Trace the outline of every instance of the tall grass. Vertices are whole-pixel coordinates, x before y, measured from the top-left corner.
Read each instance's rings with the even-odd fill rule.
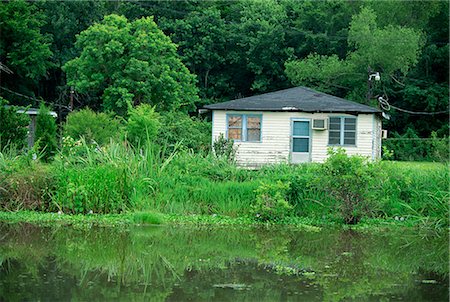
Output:
[[[240,169],[225,160],[209,155],[198,154],[177,149],[168,153],[163,146],[148,144],[141,148],[135,148],[124,142],[113,142],[103,147],[94,146],[82,141],[75,149],[63,150],[51,164],[42,164],[37,160],[33,160],[30,154],[19,155],[15,152],[0,152],[0,209],[5,210],[28,209],[72,213],[115,213],[137,211],[182,214],[217,214],[235,216],[247,215],[256,199],[256,192],[262,183],[290,183],[287,200],[293,206],[292,215],[332,220],[337,219],[336,201],[322,185],[320,164],[296,165],[278,165],[268,166],[256,171]],[[429,220],[443,226],[448,224],[449,176],[448,166],[441,164],[429,164],[382,162],[374,166],[374,180],[365,198],[373,200],[375,206],[373,216],[389,218],[399,217]]]

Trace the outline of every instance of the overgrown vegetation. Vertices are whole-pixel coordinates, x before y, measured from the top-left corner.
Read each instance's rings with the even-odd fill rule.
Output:
[[[419,221],[437,226],[446,226],[448,222],[448,181],[449,173],[446,165],[438,163],[404,163],[396,162],[366,163],[360,157],[347,157],[343,151],[335,151],[324,165],[314,164],[293,166],[285,165],[268,166],[258,170],[241,170],[224,158],[181,150],[165,155],[164,147],[148,143],[138,149],[124,143],[112,143],[99,148],[93,148],[80,140],[75,153],[68,147],[50,164],[42,164],[23,155],[0,153],[0,203],[3,210],[30,209],[44,211],[70,213],[128,213],[137,211],[184,215],[196,214],[223,215],[234,217],[249,217],[255,221],[281,222],[292,217],[306,217],[316,220],[355,223],[364,218],[398,219]]]
[[[108,144],[111,139],[115,140],[119,139],[122,132],[122,126],[120,120],[116,118],[111,114],[101,112],[97,113],[88,108],[87,108],[70,113],[67,117],[66,122],[63,127],[65,136],[68,136],[76,140],[83,138],[89,143],[95,142],[100,145]]]
[[[402,135],[394,133],[392,138],[383,140],[383,156],[390,160],[413,161],[431,161],[448,162],[450,159],[450,141],[448,136],[438,137],[437,132],[432,132],[430,138],[420,138],[414,130],[409,127],[406,132]]]
[[[444,112],[416,118],[391,108],[391,119],[383,124],[393,133],[393,139],[384,141],[384,159],[448,161],[448,121],[445,113],[448,108],[448,25],[448,2],[348,2],[268,1],[198,2],[122,2],[88,1],[77,3],[28,2],[19,0],[1,3],[0,10],[2,25],[0,52],[2,67],[2,92],[13,104],[30,105],[49,103],[63,113],[70,95],[76,108],[87,108],[64,115],[63,137],[57,142],[55,121],[43,104],[37,119],[36,146],[30,150],[25,149],[26,122],[24,116],[17,116],[13,107],[4,108],[4,98],[0,103],[0,202],[3,210],[27,209],[71,213],[119,213],[135,211],[187,214],[221,214],[273,222],[295,217],[308,217],[355,223],[366,217],[429,219],[439,225],[447,224],[448,171],[443,164],[435,164],[425,169],[414,164],[381,163],[369,164],[357,157],[350,158],[337,150],[324,165],[269,166],[257,171],[239,170],[234,165],[237,150],[231,141],[220,135],[210,151],[210,122],[193,116],[199,106],[229,99],[286,88],[292,85],[305,85],[359,102],[370,103],[370,95],[382,95],[394,105],[413,111]],[[381,72],[381,80],[367,88],[367,70]]]
[[[26,144],[26,139],[28,131],[29,119],[26,114],[17,114],[17,108],[13,106],[7,108],[8,102],[4,98],[0,97],[0,150],[8,145],[19,149],[23,148]]]
[[[36,120],[35,145],[36,149],[40,154],[45,161],[49,161],[56,153],[58,148],[56,135],[57,133],[57,127],[55,119],[51,114],[49,108],[45,106],[45,104],[41,103]]]

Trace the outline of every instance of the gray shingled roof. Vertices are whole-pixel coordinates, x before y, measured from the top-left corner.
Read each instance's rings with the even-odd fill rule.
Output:
[[[381,113],[381,111],[375,108],[316,91],[305,87],[297,87],[278,91],[229,101],[215,104],[207,105],[203,107],[212,110],[225,110],[248,111],[289,111],[312,112],[341,113]]]

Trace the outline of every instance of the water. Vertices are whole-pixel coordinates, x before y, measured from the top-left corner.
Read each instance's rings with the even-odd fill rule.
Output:
[[[277,228],[270,229],[232,228],[159,227],[105,228],[39,227],[27,224],[19,225],[0,224],[0,301],[247,301],[448,301],[448,246],[447,235],[426,234],[413,230],[366,232],[334,230],[309,231]]]

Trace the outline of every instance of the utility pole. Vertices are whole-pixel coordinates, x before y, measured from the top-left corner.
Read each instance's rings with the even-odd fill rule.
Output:
[[[74,98],[74,88],[72,85],[70,88],[70,103],[69,105],[70,111],[73,111],[74,107],[73,96]]]
[[[367,105],[370,105],[370,102],[373,97],[372,91],[373,89],[373,85],[372,81],[373,79],[376,81],[380,81],[381,78],[379,72],[373,72],[369,65],[368,70],[367,91]]]

